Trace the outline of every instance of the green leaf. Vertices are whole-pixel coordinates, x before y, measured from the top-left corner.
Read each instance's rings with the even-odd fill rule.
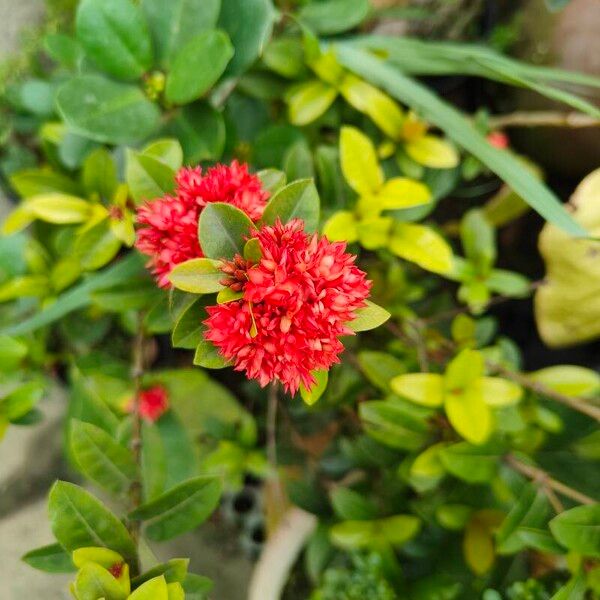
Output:
[[[359,404],[359,415],[367,433],[373,438],[381,443],[395,448],[407,450],[416,450],[422,446],[427,437],[428,428],[425,421],[408,412],[401,404],[393,401],[367,401]]]
[[[328,383],[328,371],[321,370],[319,371],[315,371],[311,374],[315,377],[316,381],[313,387],[309,390],[301,383],[300,389],[301,397],[306,404],[310,406],[316,403],[325,391]]]
[[[417,264],[425,269],[436,273],[447,274],[452,270],[452,250],[444,238],[428,226],[396,222],[392,231],[389,248],[391,252],[400,257]]]
[[[417,534],[420,528],[420,521],[417,517],[410,515],[396,515],[388,518],[372,521],[349,520],[335,525],[330,529],[330,536],[334,544],[345,549],[353,549],[369,547],[375,548],[380,547],[382,543],[388,543],[398,547],[404,544]]]
[[[431,135],[423,135],[412,141],[405,144],[404,150],[411,159],[421,165],[435,169],[451,169],[457,167],[460,161],[459,155],[452,145],[445,140]]]
[[[358,240],[358,224],[355,214],[349,211],[337,211],[327,220],[323,227],[323,234],[331,241],[347,241],[349,244]]]
[[[172,345],[177,348],[194,349],[201,343],[204,326],[201,321],[207,316],[203,309],[205,305],[205,299],[199,299],[189,305],[181,314],[174,325],[172,335]]]
[[[176,265],[167,277],[174,287],[183,291],[198,294],[208,294],[218,292],[224,289],[223,285],[219,282],[225,277],[220,268],[221,262],[205,258],[199,258],[197,259],[192,259]]]
[[[284,224],[296,218],[304,220],[305,231],[313,231],[317,229],[319,221],[320,205],[319,195],[312,179],[304,179],[289,184],[277,192],[268,203],[263,214],[262,223],[273,225],[279,218]]]
[[[544,529],[529,527],[519,527],[516,531],[517,535],[526,547],[545,553],[556,554],[561,555],[566,553],[565,549],[559,544],[556,541],[548,531]]]
[[[444,101],[422,84],[404,75],[398,70],[363,51],[345,45],[338,47],[338,55],[342,63],[352,71],[374,84],[388,91],[392,96],[416,110],[421,117],[440,128],[460,146],[477,157],[484,164],[503,179],[518,194],[546,219],[575,236],[587,236],[586,231],[576,223],[553,193],[516,159],[510,153],[493,147],[462,114]]]
[[[303,126],[313,122],[323,115],[334,102],[338,94],[337,90],[330,85],[319,80],[314,80],[300,83],[292,87],[286,94],[286,102],[288,103],[289,119],[292,124],[299,126]]]
[[[586,595],[587,586],[585,574],[581,571],[572,577],[568,583],[559,589],[557,593],[552,596],[551,600],[584,600]]]
[[[361,370],[371,383],[385,392],[391,391],[390,385],[390,381],[395,377],[406,372],[406,367],[402,361],[390,354],[376,351],[362,351],[358,353],[357,357]]]
[[[475,446],[465,442],[461,442],[444,447],[440,452],[440,458],[444,466],[452,475],[469,483],[489,483],[494,477],[498,468],[501,456],[501,452],[495,447],[491,445],[483,446]]]
[[[564,546],[570,550],[589,557],[600,557],[600,504],[581,506],[571,509],[560,514],[550,521],[550,528],[555,538]]]
[[[368,0],[326,0],[322,2],[312,3],[304,5],[299,12],[299,18],[310,26],[312,30],[318,34],[327,35],[341,33],[359,26],[365,19],[368,15],[370,6]]]
[[[116,256],[122,245],[122,241],[115,237],[110,227],[109,219],[104,219],[92,227],[84,230],[79,233],[76,239],[73,249],[74,254],[79,261],[82,268],[87,271],[94,271],[99,269],[111,261]]]
[[[213,343],[207,340],[201,339],[197,346],[193,362],[196,365],[209,369],[220,369],[228,366],[228,362],[220,355],[218,350]]]
[[[83,164],[82,175],[82,180],[84,187],[88,194],[98,194],[100,199],[108,200],[112,198],[118,185],[118,178],[116,165],[110,153],[104,148],[97,148],[88,155]]]
[[[217,259],[233,259],[236,254],[243,255],[245,241],[254,225],[247,215],[239,209],[229,204],[223,203],[210,203],[203,209],[199,222],[199,237],[200,245],[206,257]]]
[[[44,390],[43,385],[38,382],[33,381],[28,383],[22,384],[0,399],[0,416],[11,422],[17,421],[33,410],[43,395]]]
[[[153,200],[173,191],[175,184],[175,171],[168,165],[154,157],[128,149],[126,152],[126,181],[132,196],[136,203],[140,203],[147,200]]]
[[[228,37],[224,32],[217,30],[209,30],[194,37],[178,50],[174,57],[171,69],[167,77],[165,94],[168,101],[177,104],[185,104],[202,96],[213,87],[223,73],[234,53],[233,48]],[[190,77],[190,72],[194,72],[196,76]]]
[[[77,196],[81,191],[80,186],[74,181],[66,176],[46,168],[36,169],[19,170],[10,176],[10,184],[22,198],[26,198],[53,193],[59,193],[71,196]]]
[[[78,600],[93,600],[103,598],[109,598],[112,600],[124,600],[129,597],[128,592],[107,569],[94,562],[87,562],[79,570],[73,586],[74,591]]]
[[[148,156],[157,160],[171,168],[175,172],[181,168],[183,161],[183,150],[179,141],[175,139],[165,138],[152,142],[145,147],[142,152],[145,156]]]
[[[109,491],[116,493],[124,493],[128,491],[136,477],[136,468],[131,451],[117,443],[108,433],[93,424],[72,420],[70,430],[70,447],[76,461],[84,475]]]
[[[367,520],[376,518],[378,514],[377,507],[359,493],[348,488],[339,486],[334,488],[330,494],[330,498],[334,511],[339,518],[346,520]]]
[[[177,51],[190,41],[194,37],[200,33],[215,26],[218,18],[221,0],[170,0],[166,2],[162,0],[142,0],[141,6],[151,29],[156,55],[163,66],[168,66]]]
[[[420,182],[404,177],[395,177],[387,181],[376,195],[376,200],[384,210],[394,210],[410,208],[427,204],[431,202],[431,194],[427,186]]]
[[[262,252],[259,240],[256,238],[250,238],[246,243],[244,247],[243,257],[247,260],[253,263],[259,263],[262,257]]]
[[[50,573],[70,573],[76,570],[69,553],[58,543],[55,543],[32,550],[26,553],[21,559],[30,566],[39,570]]]
[[[205,160],[216,160],[220,158],[223,152],[225,144],[225,127],[223,115],[206,103],[197,102],[183,108],[181,111],[169,125],[167,131],[181,142],[186,161],[193,164]]]
[[[510,406],[518,403],[521,399],[523,395],[523,391],[520,386],[510,381],[496,377],[483,377],[474,384],[478,389],[482,395],[484,401],[490,406],[497,407]]]
[[[89,56],[101,69],[118,78],[129,80],[138,78],[151,67],[153,61],[151,40],[146,23],[140,9],[129,0],[81,0],[76,15],[76,27],[77,37]]]
[[[466,440],[474,444],[484,444],[489,438],[493,429],[493,418],[491,409],[484,400],[482,391],[475,386],[470,386],[464,389],[450,390],[445,394],[444,401],[446,414],[454,429]]]
[[[4,371],[8,372],[18,367],[22,360],[27,354],[28,350],[26,345],[22,342],[14,338],[8,336],[0,335],[0,371]]]
[[[149,136],[159,125],[160,112],[157,106],[149,100],[138,87],[114,82],[98,75],[81,75],[71,79],[59,88],[56,99],[58,111],[66,123],[74,132],[100,142],[119,144],[134,143]]]
[[[256,174],[261,181],[263,189],[267,191],[271,194],[274,194],[284,187],[287,181],[286,173],[277,169],[270,168],[272,169],[263,169]]]
[[[169,600],[169,596],[167,584],[165,578],[162,576],[158,576],[144,583],[131,594],[128,598],[128,600]]]
[[[88,219],[92,213],[92,205],[85,200],[69,195],[57,193],[51,193],[32,197],[25,201],[23,205],[27,212],[36,218],[54,224],[73,224],[80,223]]]
[[[195,574],[189,573],[186,578],[183,584],[186,600],[207,600],[208,596],[212,589],[214,584],[209,578]]]
[[[482,210],[476,209],[472,209],[463,218],[461,222],[460,230],[462,245],[467,258],[475,267],[478,273],[487,274],[496,260],[496,247],[495,230],[487,220]]]
[[[346,324],[352,331],[357,332],[366,331],[377,328],[388,320],[391,316],[389,312],[371,301],[367,300],[366,302],[367,306],[356,311],[356,318]]]
[[[68,551],[72,551],[82,547],[96,546],[109,548],[129,559],[136,557],[136,547],[127,530],[120,520],[98,500],[80,487],[64,481],[57,481],[50,490],[49,497],[49,511],[52,530],[59,543]]]
[[[143,583],[158,576],[162,575],[167,583],[172,583],[176,582],[183,583],[188,575],[187,571],[189,563],[189,559],[176,558],[160,564],[154,567],[133,579],[132,583],[134,587],[138,587]]]
[[[259,56],[270,38],[276,14],[271,0],[221,0],[221,10],[218,25],[228,33],[235,49],[235,54],[226,71],[226,76],[233,77],[241,75]]]
[[[220,479],[213,477],[199,477],[189,480],[170,490],[161,496],[150,502],[139,507],[130,514],[131,518],[144,521],[146,525],[146,531],[149,538],[156,541],[163,541],[180,535],[197,527],[209,517],[219,503],[221,492]]]
[[[82,49],[78,42],[68,35],[56,33],[46,35],[44,39],[44,47],[49,56],[56,62],[70,69],[75,68],[82,57],[83,53]]]
[[[283,77],[291,79],[296,79],[306,71],[304,59],[304,52],[301,40],[296,37],[278,37],[270,42],[265,49],[262,58],[264,63],[272,70]]]
[[[600,387],[600,376],[597,372],[590,369],[575,365],[556,365],[558,366],[548,367],[528,374],[528,379],[536,383],[539,383],[559,393],[569,396],[589,397],[595,394]]]
[[[444,381],[442,376],[438,374],[428,373],[411,373],[400,375],[391,380],[390,384],[393,392],[400,396],[404,397],[417,404],[429,407],[437,407],[442,406],[444,399]]]

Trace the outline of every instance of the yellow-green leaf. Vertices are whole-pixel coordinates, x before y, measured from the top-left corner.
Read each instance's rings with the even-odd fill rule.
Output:
[[[301,83],[291,88],[286,95],[286,100],[288,104],[289,119],[292,124],[300,126],[306,125],[314,121],[324,114],[333,103],[337,96],[337,90],[330,85],[319,80],[315,80]]]
[[[510,381],[496,377],[483,377],[476,382],[485,402],[490,406],[494,406],[499,407],[504,406],[508,406],[516,404],[521,400],[523,393],[522,387]]]
[[[300,390],[301,396],[305,403],[310,406],[317,402],[324,392],[327,386],[328,380],[328,371],[320,370],[322,371],[316,371],[312,373],[316,381],[312,388],[308,389],[303,385],[300,386]]]
[[[497,511],[487,511],[485,510],[474,513],[466,526],[463,544],[463,549],[465,560],[470,568],[476,575],[481,576],[488,572],[493,565],[496,556],[493,535],[493,527],[498,524],[498,520],[491,520],[492,512],[495,516]]]
[[[398,376],[392,379],[391,384],[392,389],[395,393],[408,399],[417,404],[432,407],[438,407],[443,404],[444,386],[444,381],[442,376],[438,374],[428,373],[412,373]]]
[[[12,211],[4,221],[2,227],[2,234],[7,235],[11,235],[20,231],[25,228],[35,220],[35,216],[27,209],[25,202]]]
[[[374,250],[388,246],[390,233],[394,220],[390,217],[371,217],[359,221],[357,225],[357,231],[360,244],[365,248],[369,250]]]
[[[346,180],[352,189],[360,195],[368,195],[378,192],[384,184],[383,172],[378,162],[375,148],[370,139],[354,127],[342,127],[340,141],[340,155],[342,171]]]
[[[493,424],[491,409],[484,401],[481,392],[473,386],[461,391],[448,391],[445,396],[445,408],[447,416],[455,430],[468,441],[477,445],[485,443],[492,432]]]
[[[340,91],[348,103],[361,112],[366,114],[376,123],[378,127],[392,139],[397,140],[401,134],[404,117],[402,110],[395,101],[375,87],[352,74],[346,74],[340,86]]]
[[[600,375],[593,370],[575,365],[557,365],[559,366],[548,367],[529,374],[528,378],[534,382],[542,384],[559,393],[569,396],[581,396],[585,397],[590,396],[597,392],[600,387]]]
[[[468,349],[463,349],[448,365],[445,376],[445,385],[447,390],[457,390],[464,389],[468,386],[474,383],[482,377],[484,372],[484,360],[482,354],[476,350]]]
[[[221,291],[224,286],[219,282],[224,278],[224,274],[219,268],[219,261],[203,258],[198,258],[186,261],[175,266],[168,277],[174,287],[183,291],[199,294],[213,293]]]
[[[452,251],[449,245],[439,234],[429,227],[421,225],[406,223],[396,223],[392,232],[389,248],[391,252],[400,257],[417,264],[427,270],[442,274],[448,273],[452,268]]]
[[[442,169],[448,169],[456,167],[459,163],[459,154],[452,144],[445,140],[431,135],[424,135],[414,140],[406,143],[404,147],[406,154],[416,162],[429,168]]]
[[[326,222],[323,228],[323,234],[331,241],[346,241],[350,243],[357,241],[358,237],[356,218],[353,213],[349,211],[338,211],[331,216]]]
[[[163,575],[151,579],[143,584],[130,595],[128,600],[169,600],[168,587],[165,579]]]
[[[410,467],[410,483],[418,492],[422,493],[435,488],[445,475],[445,469],[440,459],[439,453],[446,443],[439,443],[431,446],[418,455]]]
[[[377,199],[381,204],[382,208],[390,210],[409,208],[429,203],[432,197],[429,188],[423,183],[404,177],[398,177],[387,180],[377,195]]]
[[[92,215],[92,205],[87,201],[77,197],[58,193],[51,193],[33,197],[27,200],[24,204],[25,210],[38,219],[51,223],[58,224],[72,224],[84,222]]]

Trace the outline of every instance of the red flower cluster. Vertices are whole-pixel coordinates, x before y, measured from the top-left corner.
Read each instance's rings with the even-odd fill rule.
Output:
[[[510,146],[510,141],[508,137],[504,132],[500,131],[493,131],[488,134],[487,139],[490,144],[495,147],[499,149],[506,149]]]
[[[208,328],[205,337],[217,347],[224,358],[233,362],[236,370],[245,371],[249,378],[257,379],[263,388],[269,381],[280,380],[287,391],[294,394],[302,383],[308,389],[316,383],[311,371],[329,369],[344,349],[339,336],[352,334],[346,323],[354,319],[356,310],[365,306],[371,285],[364,272],[354,265],[355,256],[345,252],[346,244],[342,242],[331,243],[325,237],[309,236],[303,230],[303,222],[296,219],[284,225],[267,226],[251,234],[258,239],[262,254],[260,262],[247,269],[247,279],[241,300],[207,308],[210,317],[204,322]]]
[[[151,388],[141,391],[139,395],[139,412],[142,417],[151,422],[155,422],[168,410],[169,406],[168,394],[165,388],[158,385]]]
[[[151,257],[148,264],[156,278],[160,287],[169,288],[168,276],[174,266],[187,260],[203,256],[197,237],[198,221],[203,208],[210,202],[223,202],[232,204],[242,210],[254,221],[260,219],[269,195],[263,188],[259,178],[249,173],[247,165],[234,161],[229,165],[218,165],[210,169],[203,175],[201,168],[181,168],[177,174],[175,194],[162,197],[146,203],[139,208],[137,214],[137,222],[142,227],[138,229],[136,245],[139,251]]]

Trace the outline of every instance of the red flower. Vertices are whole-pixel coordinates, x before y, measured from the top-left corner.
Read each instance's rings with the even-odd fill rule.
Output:
[[[139,412],[142,417],[151,422],[155,422],[168,410],[169,406],[168,394],[165,388],[158,385],[145,390],[141,391],[139,395]]]
[[[504,132],[500,131],[494,131],[489,133],[487,137],[488,142],[493,146],[499,149],[506,149],[509,147],[510,143],[508,136]]]
[[[326,370],[339,361],[339,355],[344,349],[338,337],[353,334],[346,324],[355,318],[355,311],[365,305],[371,285],[364,272],[354,265],[355,256],[345,252],[346,244],[342,242],[331,243],[325,237],[309,236],[303,231],[303,222],[296,219],[284,225],[267,226],[252,235],[258,239],[262,253],[261,261],[247,269],[247,282],[244,286],[241,300],[207,308],[210,317],[204,322],[208,328],[205,337],[217,347],[224,358],[233,362],[236,370],[245,371],[249,378],[257,379],[263,388],[269,381],[280,380],[287,391],[294,394],[302,383],[308,389],[316,382],[311,372],[315,370]],[[233,269],[239,270],[239,261],[225,265],[224,272],[230,274]]]
[[[209,202],[224,202],[232,204],[247,213],[250,218],[255,221],[261,217],[269,195],[262,187],[260,179],[255,175],[249,174],[247,165],[233,161],[230,166],[218,165],[209,169],[204,176],[200,167],[180,169],[176,176],[176,188],[174,196],[168,195],[143,204],[137,211],[137,221],[140,226],[137,233],[136,248],[150,257],[148,264],[156,278],[159,286],[166,288],[171,287],[167,277],[175,265],[190,259],[203,256],[197,237],[198,220],[202,210]]]

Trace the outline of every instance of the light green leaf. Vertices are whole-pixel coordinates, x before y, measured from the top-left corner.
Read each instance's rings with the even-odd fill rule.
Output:
[[[139,153],[129,149],[126,152],[126,179],[131,195],[137,204],[147,200],[153,200],[171,192],[175,186],[175,172],[170,166],[156,158],[144,153]]]
[[[73,251],[80,263],[81,268],[87,271],[94,271],[99,269],[111,261],[116,255],[122,246],[122,242],[114,234],[110,226],[109,219],[104,219],[92,227],[84,230],[79,233],[74,244]]]
[[[367,306],[356,311],[356,318],[346,323],[346,326],[355,332],[367,331],[378,327],[387,321],[391,316],[389,312],[371,301],[367,300],[366,302]]]
[[[272,225],[279,219],[285,224],[293,219],[301,219],[304,223],[305,230],[309,232],[317,229],[319,221],[320,201],[313,179],[303,179],[289,184],[277,192],[268,203],[263,214],[262,223]]]
[[[109,548],[130,559],[136,556],[136,547],[123,523],[98,500],[80,487],[64,481],[57,481],[50,490],[49,497],[49,511],[52,530],[57,540],[66,550],[71,551],[83,547],[96,546]]]
[[[145,521],[147,536],[152,540],[163,541],[178,536],[197,527],[209,517],[219,503],[221,492],[220,480],[214,477],[199,477],[189,480],[170,490],[161,496],[147,503],[136,509],[130,514],[130,518]]]
[[[382,352],[365,350],[358,353],[357,357],[361,370],[371,383],[386,392],[390,391],[390,381],[395,377],[406,372],[406,367],[403,361],[390,354]]]
[[[377,193],[382,187],[384,182],[384,174],[378,162],[375,148],[371,140],[357,129],[352,127],[342,127],[340,138],[340,157],[343,174],[350,187],[360,195],[369,195]]]
[[[28,350],[26,344],[14,338],[8,336],[0,335],[0,371],[4,371],[8,372],[16,368],[27,354]]]
[[[12,187],[16,190],[20,197],[25,198],[52,193],[59,193],[71,196],[76,196],[81,193],[80,186],[74,181],[65,175],[59,173],[47,168],[33,168],[18,171],[12,174],[9,179]]]
[[[583,555],[596,558],[600,557],[600,503],[592,505],[581,506],[574,508],[560,514],[550,521],[550,528],[555,538],[568,549]]]
[[[148,156],[157,160],[171,168],[175,172],[181,168],[183,161],[183,150],[179,141],[175,139],[166,138],[154,141],[149,144],[143,149],[142,154]]]
[[[122,586],[116,578],[105,568],[94,562],[87,562],[79,570],[73,586],[77,600],[92,600],[109,598],[112,600],[125,600],[128,596],[129,590]]]
[[[432,198],[428,187],[422,183],[403,177],[397,177],[388,180],[376,195],[376,199],[381,205],[384,210],[392,210],[409,208],[430,203]]]
[[[200,245],[206,257],[217,259],[233,259],[236,254],[243,254],[245,241],[254,225],[247,215],[239,209],[229,204],[223,203],[210,203],[203,209],[199,222],[199,237]]]
[[[71,224],[80,223],[88,219],[92,213],[92,205],[88,202],[80,198],[58,193],[50,193],[32,197],[27,200],[21,206],[30,214],[36,218],[54,224]]]
[[[202,340],[202,334],[204,327],[202,320],[207,316],[204,310],[205,303],[205,299],[200,299],[190,303],[179,316],[174,325],[172,335],[172,345],[177,348],[194,349],[199,345]]]
[[[394,254],[418,265],[425,269],[436,273],[445,274],[452,270],[452,249],[444,239],[430,227],[409,223],[396,223],[392,232],[389,249]]]
[[[457,152],[453,146],[445,140],[431,135],[423,135],[412,141],[407,142],[404,146],[404,150],[409,157],[416,162],[429,168],[440,169],[451,169],[455,167],[459,164],[460,158]]]
[[[88,155],[83,164],[82,173],[82,181],[85,189],[88,194],[97,194],[100,199],[108,200],[112,198],[118,185],[118,180],[116,164],[111,155],[105,148],[97,148]]]
[[[84,475],[107,490],[116,493],[126,493],[136,477],[136,466],[130,451],[116,442],[108,433],[92,424],[79,421],[74,419],[71,423],[70,432],[70,448],[77,463]]]
[[[119,144],[134,143],[149,136],[159,125],[160,112],[157,106],[147,99],[142,90],[135,86],[117,83],[98,75],[82,75],[71,78],[59,88],[56,99],[58,111],[66,123],[73,132],[100,142]]]
[[[87,54],[101,69],[118,78],[129,80],[138,78],[151,67],[153,59],[151,41],[147,26],[140,9],[129,0],[81,0],[76,15],[76,31],[78,40],[84,48]]]
[[[211,30],[201,33],[194,37],[178,50],[174,56],[172,66],[167,78],[165,91],[167,100],[175,104],[186,104],[202,96],[213,87],[223,73],[234,53],[233,48],[228,37],[224,32],[217,30]],[[196,73],[190,78],[190,72]]]
[[[168,587],[165,579],[163,575],[151,579],[143,584],[138,588],[129,596],[128,600],[170,600],[169,597]]]
[[[370,6],[368,0],[326,0],[321,2],[307,4],[302,7],[299,12],[299,18],[310,26],[317,34],[328,35],[340,33],[354,28],[361,24],[368,14]]]
[[[305,403],[310,406],[316,403],[325,391],[328,383],[328,371],[320,370],[322,371],[314,371],[312,374],[316,381],[316,382],[311,389],[307,389],[302,383],[300,389],[301,396]]]
[[[58,543],[55,543],[32,550],[27,553],[20,559],[33,568],[50,573],[70,573],[76,570],[69,553]]]
[[[337,211],[327,220],[323,227],[323,234],[331,241],[347,241],[349,244],[358,240],[357,222],[354,213],[347,211]]]
[[[520,386],[510,381],[496,377],[483,377],[474,384],[479,390],[486,404],[493,407],[509,406],[519,403],[523,395],[523,391]]]
[[[493,420],[491,410],[483,399],[482,392],[475,387],[469,387],[465,389],[456,391],[450,390],[446,393],[444,402],[446,414],[450,422],[456,431],[469,442],[479,445],[485,443],[491,435],[493,428]]]
[[[528,379],[536,383],[539,383],[559,393],[569,396],[589,397],[596,393],[600,387],[600,376],[597,372],[590,369],[575,365],[556,365],[558,366],[548,367],[528,374]]]
[[[330,85],[319,80],[315,80],[300,83],[292,87],[286,94],[286,101],[288,104],[290,122],[295,125],[302,126],[306,125],[316,120],[324,114],[334,102],[338,94],[336,89]]]
[[[33,410],[43,395],[44,389],[43,384],[33,381],[32,382],[21,384],[6,395],[0,398],[0,416],[11,422],[16,421],[23,417]]]
[[[336,514],[340,518],[346,520],[367,520],[376,518],[378,514],[377,507],[370,501],[358,492],[342,486],[337,486],[330,493],[330,497],[331,503]]]
[[[228,366],[228,362],[221,356],[218,350],[213,343],[207,340],[201,339],[197,346],[193,362],[196,365],[209,369],[220,369]]]
[[[442,376],[438,374],[428,373],[414,373],[400,375],[391,380],[390,386],[395,393],[423,406],[434,407],[442,406],[444,399],[444,380]]]
[[[465,442],[460,442],[446,447],[440,451],[440,458],[445,468],[456,477],[473,484],[480,483],[486,483],[492,480],[496,473],[501,457],[501,453],[499,449],[491,445],[485,446],[475,446]]]
[[[205,258],[199,258],[197,259],[192,259],[176,265],[170,273],[168,278],[174,287],[183,291],[198,294],[206,294],[218,292],[224,289],[220,282],[224,277],[224,273],[219,269],[221,262]]]

